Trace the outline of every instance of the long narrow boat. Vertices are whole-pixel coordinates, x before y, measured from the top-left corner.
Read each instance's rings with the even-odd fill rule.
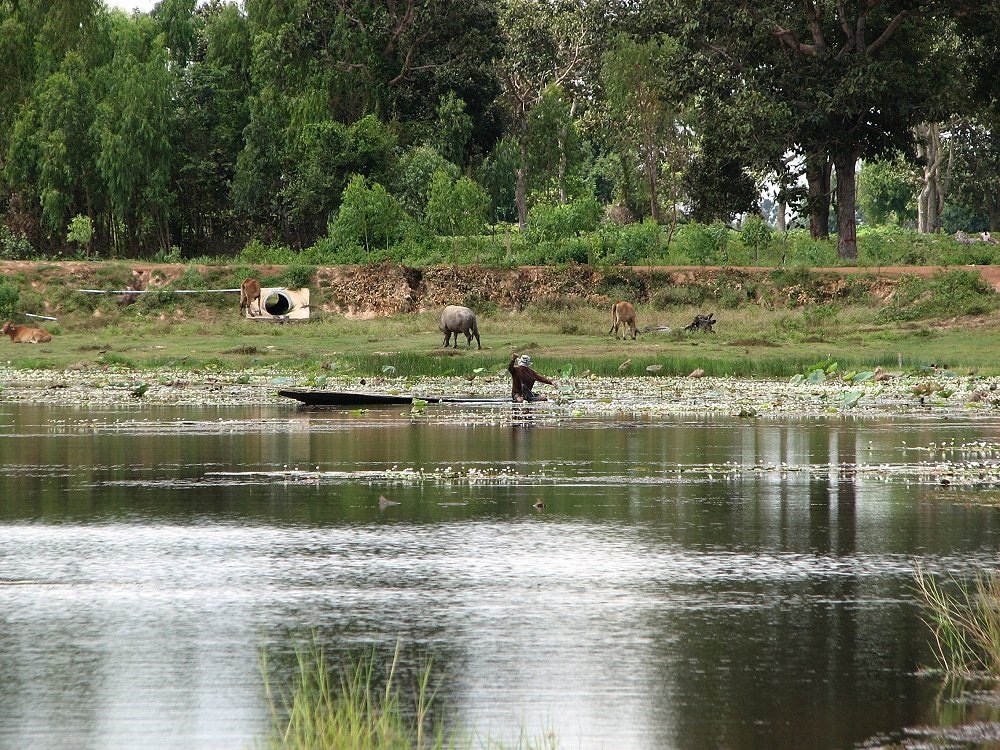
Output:
[[[412,394],[397,394],[370,392],[332,391],[305,389],[286,389],[277,391],[279,395],[296,400],[308,406],[360,406],[383,405],[401,405],[412,404],[416,399],[432,403],[478,404],[503,403],[510,398],[496,397],[416,395]]]

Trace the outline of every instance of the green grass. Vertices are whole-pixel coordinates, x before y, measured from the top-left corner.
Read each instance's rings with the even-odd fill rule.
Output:
[[[915,571],[916,589],[924,605],[924,620],[932,632],[934,652],[940,668],[949,676],[966,676],[984,673],[994,679],[1000,678],[1000,573],[990,570],[981,570],[971,582],[954,579],[942,581],[925,570],[918,564]]]
[[[265,692],[272,714],[272,729],[266,741],[268,746],[277,750],[461,750],[479,747],[496,750],[557,750],[559,741],[551,731],[532,739],[524,731],[513,746],[489,739],[473,742],[458,731],[448,731],[440,719],[433,718],[434,692],[431,685],[431,663],[426,664],[409,693],[413,698],[406,701],[400,681],[400,646],[398,642],[391,663],[382,666],[374,653],[348,663],[339,670],[332,670],[324,651],[314,640],[308,646],[295,648],[296,668],[288,688],[283,691],[274,685],[266,651],[261,654]]]
[[[592,292],[589,271],[574,271],[575,291],[562,293],[559,286],[567,277],[542,273],[539,302],[515,311],[500,289],[480,289],[479,325],[484,349],[468,348],[462,336],[457,349],[444,349],[435,310],[361,320],[323,311],[331,292],[315,289],[311,320],[283,324],[244,320],[237,315],[235,295],[144,295],[134,306],[120,307],[114,299],[65,292],[65,279],[47,278],[44,271],[6,281],[19,285],[19,310],[40,309],[43,301],[62,301],[58,324],[41,323],[56,335],[53,343],[42,345],[15,345],[0,339],[0,362],[18,368],[112,367],[138,370],[172,368],[217,372],[267,368],[293,375],[346,374],[367,377],[385,374],[406,377],[489,374],[503,371],[511,352],[531,353],[540,372],[588,371],[598,375],[686,375],[699,367],[709,375],[748,377],[789,377],[818,361],[834,359],[847,369],[906,369],[936,364],[963,373],[1000,374],[1000,325],[995,312],[998,296],[974,274],[958,271],[909,281],[896,287],[879,287],[875,278],[840,278],[796,268],[760,276],[731,271],[683,284],[655,272],[641,278],[633,271],[608,272],[600,283],[636,283],[638,325],[668,327],[670,331],[641,334],[636,341],[611,338],[609,305],[572,295]],[[696,313],[713,312],[718,320],[715,335],[682,331]],[[122,276],[122,268],[111,264],[89,273]],[[435,284],[448,285],[447,273]],[[225,269],[225,280],[238,273]],[[885,289],[895,289],[887,303]]]
[[[700,367],[709,375],[750,377],[789,376],[818,361],[831,358],[850,369],[914,367],[936,364],[961,372],[1000,373],[1000,322],[984,317],[939,326],[930,321],[880,323],[872,308],[840,308],[834,313],[810,319],[808,310],[745,308],[717,313],[716,335],[685,333],[681,329],[701,307],[675,308],[665,312],[642,306],[638,307],[639,326],[653,323],[672,327],[669,333],[640,334],[638,339],[621,341],[609,337],[605,311],[583,306],[558,313],[531,308],[521,313],[502,312],[479,320],[484,349],[466,348],[463,336],[458,349],[444,349],[434,314],[403,315],[364,321],[325,315],[300,323],[281,325],[235,319],[235,310],[208,314],[197,320],[180,321],[120,318],[101,327],[89,318],[82,321],[63,320],[52,344],[19,346],[0,339],[0,362],[21,369],[118,366],[133,369],[242,370],[267,367],[289,372],[414,377],[433,375],[470,375],[503,371],[511,352],[531,353],[539,371],[553,373],[572,365],[574,373],[651,375],[645,368],[658,365],[657,375],[685,375]]]

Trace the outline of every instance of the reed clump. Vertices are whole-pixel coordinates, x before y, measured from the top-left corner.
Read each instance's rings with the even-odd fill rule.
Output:
[[[1000,678],[1000,571],[981,570],[969,581],[956,579],[944,580],[930,573],[918,564],[915,569],[915,579],[917,591],[925,606],[923,618],[932,631],[934,652],[940,668],[949,676],[987,675],[992,678]]]
[[[398,643],[384,677],[374,650],[366,657],[352,661],[336,675],[331,669],[323,649],[314,638],[309,646],[295,648],[296,667],[289,690],[281,696],[274,690],[265,650],[261,658],[265,692],[272,715],[272,727],[266,745],[275,750],[471,750],[475,747],[487,750],[558,750],[558,738],[551,730],[532,738],[523,728],[518,739],[511,745],[488,738],[475,740],[447,730],[442,721],[433,719],[434,692],[431,687],[431,666],[429,662],[418,675],[413,697],[408,700],[403,698],[400,686],[401,647]]]

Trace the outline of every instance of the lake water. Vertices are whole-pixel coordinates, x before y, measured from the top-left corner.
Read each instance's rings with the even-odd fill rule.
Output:
[[[941,698],[936,681],[916,673],[934,662],[913,590],[913,562],[955,577],[997,564],[1000,518],[989,489],[941,484],[932,467],[940,458],[969,459],[1000,441],[1000,422],[929,419],[855,420],[848,417],[775,421],[693,416],[647,420],[580,418],[539,409],[435,407],[413,417],[404,409],[305,412],[292,407],[95,410],[0,403],[0,748],[249,748],[260,742],[269,725],[259,654],[266,648],[276,681],[288,678],[295,648],[316,639],[335,660],[373,653],[387,660],[399,643],[407,695],[412,674],[431,661],[440,713],[454,726],[501,741],[553,731],[561,747],[610,750],[844,748],[902,738],[907,727],[966,722],[983,715]],[[380,494],[399,504],[380,509]]]

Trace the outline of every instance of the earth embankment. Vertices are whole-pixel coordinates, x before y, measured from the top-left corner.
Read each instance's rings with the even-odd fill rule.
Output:
[[[370,318],[427,311],[451,303],[494,306],[503,309],[523,309],[529,305],[581,300],[601,306],[621,297],[639,303],[668,303],[681,300],[694,288],[704,297],[737,296],[750,303],[792,306],[837,301],[862,291],[884,301],[890,299],[898,279],[906,275],[929,276],[943,269],[926,266],[871,268],[850,267],[809,269],[781,268],[664,266],[654,267],[600,268],[590,266],[491,268],[476,266],[441,266],[420,269],[389,263],[367,266],[315,267],[311,280],[313,309],[354,318]],[[182,288],[233,288],[250,272],[266,282],[279,282],[283,266],[157,264],[139,261],[5,261],[0,263],[1,274],[38,292],[46,312],[59,313],[68,292],[83,289],[154,291]],[[994,289],[1000,290],[1000,268],[989,266],[963,266],[979,273]]]

